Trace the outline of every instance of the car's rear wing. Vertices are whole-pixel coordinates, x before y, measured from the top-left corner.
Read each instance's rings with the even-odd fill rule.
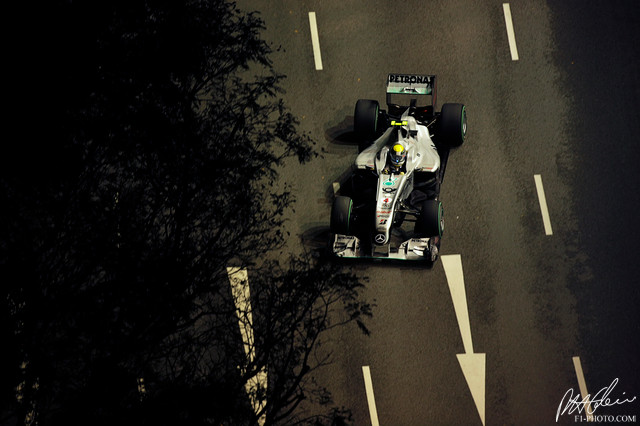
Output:
[[[436,94],[437,88],[436,79],[436,75],[399,74],[389,74],[387,80],[387,86],[386,90],[387,104],[395,104],[398,102],[392,101],[392,95],[432,95],[432,105],[435,109],[436,101]]]

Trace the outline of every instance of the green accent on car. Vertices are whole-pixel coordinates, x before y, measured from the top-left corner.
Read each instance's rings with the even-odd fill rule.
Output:
[[[379,105],[376,105],[375,121],[374,124],[374,132],[377,132],[377,125],[379,113]]]
[[[464,141],[466,134],[466,106],[463,105],[462,107],[461,122],[461,132],[463,141]]]
[[[392,178],[390,174],[389,180],[383,182],[383,185],[388,186],[394,186],[396,181],[398,180],[398,177],[394,177]]]

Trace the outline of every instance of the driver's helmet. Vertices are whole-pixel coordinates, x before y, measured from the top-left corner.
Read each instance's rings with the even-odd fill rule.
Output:
[[[394,143],[389,151],[389,157],[390,163],[397,169],[399,169],[406,163],[407,149],[404,143],[399,141],[399,142]]]

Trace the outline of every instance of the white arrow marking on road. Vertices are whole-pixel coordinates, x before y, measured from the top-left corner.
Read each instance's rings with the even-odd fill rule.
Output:
[[[371,422],[372,426],[379,426],[379,423],[375,401],[371,376],[369,366],[363,366],[362,368],[365,385],[365,387],[369,409]]]
[[[337,196],[339,191],[340,191],[340,183],[338,182],[333,182],[333,188],[334,196]]]
[[[444,268],[458,323],[462,339],[465,353],[456,355],[470,390],[483,426],[485,423],[485,388],[486,354],[482,353],[473,353],[473,348],[466,296],[461,258],[461,255],[445,255],[440,257]]]
[[[240,330],[242,337],[244,350],[249,364],[255,362],[255,344],[253,330],[253,322],[251,306],[250,293],[247,270],[236,267],[227,267],[227,272],[230,282]],[[245,388],[251,400],[252,405],[256,414],[263,412],[258,421],[258,425],[264,425],[266,418],[266,414],[263,410],[267,402],[258,396],[264,393],[260,391],[267,388],[267,372],[264,367],[252,377],[248,379]]]

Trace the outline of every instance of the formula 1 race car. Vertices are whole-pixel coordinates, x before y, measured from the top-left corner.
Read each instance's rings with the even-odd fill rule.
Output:
[[[466,137],[467,119],[465,105],[453,103],[445,103],[440,112],[436,112],[436,75],[389,74],[387,81],[386,99],[388,110],[381,110],[377,101],[362,99],[357,101],[354,116],[354,131],[357,137],[360,152],[355,161],[352,175],[342,184],[332,206],[330,226],[333,236],[332,251],[335,256],[346,258],[365,258],[436,261],[444,228],[443,207],[439,199],[440,190],[450,149],[462,145]],[[406,226],[406,222],[413,223],[413,227]]]

